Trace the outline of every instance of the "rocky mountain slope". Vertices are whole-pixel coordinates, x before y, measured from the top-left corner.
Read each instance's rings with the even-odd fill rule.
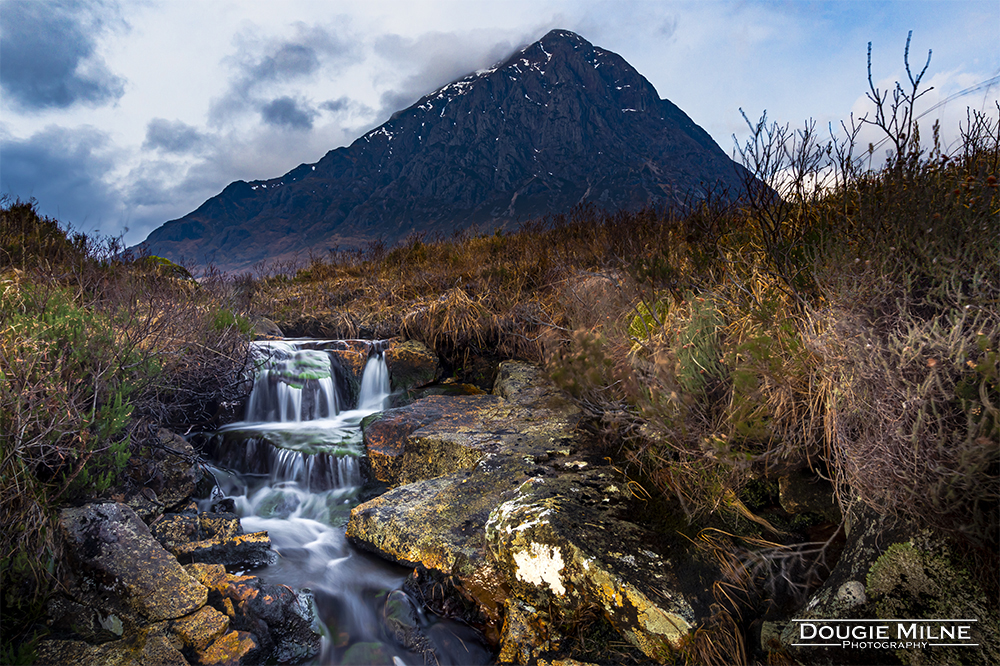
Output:
[[[261,260],[326,253],[327,249],[363,247],[376,238],[391,244],[414,233],[443,234],[474,225],[490,230],[548,214],[567,213],[577,204],[590,203],[607,210],[677,203],[713,190],[738,190],[741,172],[705,131],[670,101],[661,99],[652,85],[620,56],[593,45],[570,31],[554,30],[491,69],[471,74],[424,97],[346,147],[331,151],[315,164],[304,164],[273,180],[233,183],[196,210],[153,231],[141,246],[147,252],[174,260],[241,270]]]

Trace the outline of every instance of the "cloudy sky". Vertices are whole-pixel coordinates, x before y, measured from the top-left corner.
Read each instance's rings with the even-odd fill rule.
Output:
[[[813,117],[821,127],[867,112],[866,45],[872,41],[873,77],[883,89],[904,77],[903,52],[908,30],[913,30],[910,63],[919,72],[931,48],[934,54],[925,80],[936,88],[922,100],[924,110],[948,99],[925,119],[941,116],[946,139],[953,140],[967,107],[992,109],[1000,94],[999,0],[682,1],[602,0],[350,0],[0,0],[0,195],[37,199],[40,210],[82,231],[124,236],[129,245],[141,241],[155,226],[188,213],[233,181],[276,177],[352,141],[429,92],[469,72],[489,66],[554,28],[571,29],[596,45],[618,53],[710,133],[727,153],[748,133],[739,110],[798,125]]]

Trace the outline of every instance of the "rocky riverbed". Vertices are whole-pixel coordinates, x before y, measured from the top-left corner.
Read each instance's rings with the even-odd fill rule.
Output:
[[[385,363],[393,395],[367,411],[354,444],[365,481],[364,490],[341,491],[345,443],[303,446],[284,435],[253,434],[254,455],[241,440],[206,436],[192,438],[203,450],[167,431],[160,431],[159,476],[133,495],[62,510],[60,524],[65,553],[61,588],[49,605],[50,638],[39,645],[39,664],[409,663],[399,655],[429,663],[461,663],[435,634],[427,613],[475,629],[483,645],[476,659],[538,665],[603,653],[601,642],[619,644],[629,660],[671,663],[692,633],[719,611],[712,587],[726,576],[717,559],[682,535],[651,531],[631,481],[614,462],[585,445],[581,411],[536,366],[511,360],[499,364],[491,391],[452,383],[437,384],[442,372],[435,355],[417,342],[347,342],[314,346],[298,369],[348,401],[364,401],[367,363],[376,356]],[[323,520],[341,530],[352,546],[409,569],[395,588],[381,592],[380,642],[355,642],[348,647],[317,613],[317,600],[308,587],[275,579],[282,562],[315,553],[310,547],[274,547],[268,530],[244,531],[244,523],[267,527],[298,510],[295,505],[254,518],[237,507],[251,505],[250,490],[239,491],[211,476],[203,454],[245,465],[258,478],[271,467],[301,458],[302,483],[326,483]],[[999,657],[996,612],[960,571],[950,574],[967,587],[957,597],[941,584],[915,585],[915,573],[947,569],[948,555],[931,539],[865,514],[851,515],[840,561],[796,616],[829,619],[880,615],[930,598],[942,612],[976,614],[979,651],[961,653],[982,664]],[[912,661],[924,652],[842,652],[801,647],[787,612],[751,624],[761,643],[747,651],[780,653],[804,663],[837,663],[838,658]],[[781,477],[782,510],[840,520],[829,489],[801,470]],[[325,393],[294,404],[320,421],[333,417],[336,400]],[[285,369],[267,378],[280,391],[307,381]],[[592,647],[582,655],[579,636],[581,626],[593,633]],[[287,482],[282,494],[274,503],[291,501]],[[331,508],[348,501],[349,513]]]

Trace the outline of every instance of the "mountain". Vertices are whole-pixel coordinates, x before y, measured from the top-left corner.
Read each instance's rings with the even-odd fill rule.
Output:
[[[424,97],[346,147],[334,149],[314,164],[303,164],[276,179],[233,183],[190,214],[156,228],[139,248],[177,262],[212,263],[226,270],[246,269],[261,260],[326,253],[326,249],[362,247],[375,238],[391,244],[415,232],[436,235],[478,224],[487,230],[551,213],[567,213],[577,204],[588,202],[607,210],[676,203],[712,190],[739,190],[742,170],[679,107],[660,97],[652,85],[620,56],[600,48],[569,31],[555,30],[488,70],[473,73]]]

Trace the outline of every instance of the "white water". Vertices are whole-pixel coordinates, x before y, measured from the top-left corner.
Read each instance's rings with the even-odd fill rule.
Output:
[[[205,510],[222,496],[233,499],[245,532],[266,530],[279,557],[277,563],[255,572],[267,581],[313,590],[324,635],[323,650],[317,664],[358,663],[364,650],[377,648],[389,664],[421,664],[424,658],[399,645],[381,621],[388,595],[399,595],[409,571],[356,550],[347,542],[343,532],[352,507],[356,506],[363,482],[359,461],[363,451],[359,422],[367,415],[386,409],[390,396],[389,371],[381,354],[371,354],[364,370],[356,408],[347,409],[337,387],[336,369],[318,341],[255,343],[254,354],[259,364],[254,387],[247,404],[246,420],[220,429],[221,441],[216,450],[218,491],[215,497],[202,503]],[[423,626],[441,664],[489,663],[491,656],[469,628],[439,620]]]

